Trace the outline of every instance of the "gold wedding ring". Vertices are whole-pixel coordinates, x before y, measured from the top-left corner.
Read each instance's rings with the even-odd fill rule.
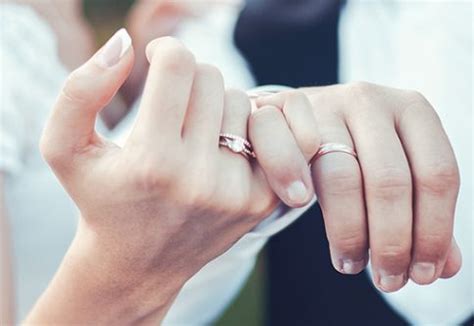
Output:
[[[245,158],[249,159],[249,157],[254,158],[256,157],[255,152],[254,154],[253,148],[249,141],[239,136],[227,133],[221,133],[219,136],[219,145],[226,147],[235,153],[243,155]]]
[[[337,152],[349,154],[357,159],[357,154],[354,149],[349,146],[346,145],[341,143],[326,143],[321,145],[316,153],[310,161],[310,165],[314,163],[317,159],[324,155]]]

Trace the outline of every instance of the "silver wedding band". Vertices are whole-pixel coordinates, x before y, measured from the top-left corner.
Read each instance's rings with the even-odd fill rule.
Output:
[[[219,136],[219,145],[227,148],[234,153],[243,155],[247,159],[256,157],[251,144],[248,140],[236,135],[227,133],[220,133]]]
[[[310,161],[310,165],[314,163],[317,159],[326,154],[338,152],[348,154],[352,156],[357,159],[357,154],[354,149],[349,146],[346,145],[341,143],[326,143],[321,145],[316,153]]]

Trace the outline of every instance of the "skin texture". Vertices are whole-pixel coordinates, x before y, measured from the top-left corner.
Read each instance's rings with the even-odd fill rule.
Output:
[[[358,160],[350,155],[342,153],[330,153],[319,158],[312,166],[312,175],[317,196],[323,212],[334,268],[342,273],[351,274],[359,273],[366,266],[370,252],[375,285],[385,292],[393,292],[403,287],[409,278],[419,284],[429,284],[440,278],[452,277],[461,267],[461,255],[453,236],[454,213],[460,180],[455,156],[436,112],[422,95],[416,92],[389,88],[361,82],[352,84],[302,89],[309,99],[317,122],[321,143],[343,143],[356,149]],[[275,96],[260,98],[256,104],[264,110],[269,104],[289,111],[289,99],[294,95],[280,94]],[[283,177],[282,173],[275,171],[274,178]]]
[[[123,148],[118,147],[94,132],[94,122],[99,111],[104,107],[127,77],[133,62],[133,51],[130,47],[118,61],[103,53],[117,53],[117,38],[113,39],[90,60],[70,75],[59,97],[47,124],[40,145],[43,155],[81,211],[81,217],[76,237],[53,281],[27,319],[27,323],[69,323],[160,322],[183,283],[211,260],[222,253],[275,209],[278,199],[270,188],[260,167],[252,164],[242,156],[218,146],[219,132],[233,132],[245,137],[251,103],[244,92],[224,89],[223,78],[215,67],[196,63],[192,54],[179,42],[168,37],[151,42],[147,49],[150,68],[139,113],[134,129]],[[292,206],[305,205],[313,195],[310,172],[302,155],[295,177],[305,183],[306,195]]]
[[[251,115],[247,97],[238,90],[224,90],[222,78],[216,68],[195,63],[191,55],[179,42],[166,38],[150,44],[146,64],[152,63],[138,122],[134,132],[124,148],[119,148],[97,135],[92,128],[95,115],[106,105],[129,74],[133,59],[131,50],[113,67],[104,68],[92,59],[71,75],[59,100],[42,141],[42,152],[82,211],[82,218],[77,235],[55,279],[27,320],[33,322],[62,321],[111,323],[115,321],[148,322],[161,320],[183,283],[207,262],[227,249],[271,211],[278,202],[276,195],[286,204],[296,207],[305,204],[313,194],[311,175],[324,213],[335,269],[350,274],[360,272],[366,265],[370,247],[375,284],[384,291],[394,291],[402,287],[410,276],[418,284],[431,283],[439,277],[451,277],[460,269],[461,255],[452,236],[452,224],[459,180],[454,156],[438,118],[429,104],[420,94],[363,83],[322,88],[310,88],[278,96],[258,100],[259,109]],[[219,130],[249,137],[257,151],[258,165],[224,149],[215,149]],[[335,153],[321,157],[309,171],[307,164],[321,142],[341,142],[357,148],[359,161],[345,154]],[[426,262],[435,263],[434,277],[426,277]],[[415,261],[425,264],[422,275],[412,271]],[[294,185],[295,181],[303,183],[306,193]],[[217,234],[211,242],[207,241],[211,235]]]

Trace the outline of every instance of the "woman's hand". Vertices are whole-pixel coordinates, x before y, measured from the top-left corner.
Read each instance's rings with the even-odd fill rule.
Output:
[[[245,93],[238,91],[225,91],[222,76],[216,68],[196,63],[192,54],[179,42],[168,37],[153,41],[146,49],[150,67],[137,122],[122,149],[94,132],[95,116],[108,102],[127,77],[133,63],[133,53],[128,36],[124,30],[119,32],[89,61],[70,75],[58,99],[44,132],[41,143],[42,153],[82,213],[77,235],[57,276],[29,318],[29,322],[73,322],[78,323],[156,321],[162,318],[184,282],[211,260],[225,251],[275,209],[278,200],[268,185],[262,170],[243,156],[219,146],[219,132],[230,133],[246,138],[251,103]],[[289,201],[296,205],[306,204],[313,195],[310,172],[301,153],[297,152],[291,157],[302,166],[288,181]]]
[[[453,236],[453,220],[459,185],[459,174],[453,150],[436,113],[429,103],[417,92],[400,90],[364,83],[302,89],[309,97],[317,123],[322,143],[340,143],[355,148],[359,159],[345,153],[329,153],[317,159],[311,167],[316,193],[323,212],[334,267],[343,274],[357,274],[367,265],[369,248],[375,284],[385,292],[395,291],[403,287],[409,278],[419,284],[429,284],[440,278],[455,276],[461,265],[461,255]],[[283,108],[287,111],[296,110],[302,105],[290,104],[288,100],[293,95],[283,94],[261,98],[256,102],[259,107],[271,105]],[[302,139],[306,129],[302,123],[291,126],[295,131],[302,125]],[[279,162],[283,167],[289,160]]]

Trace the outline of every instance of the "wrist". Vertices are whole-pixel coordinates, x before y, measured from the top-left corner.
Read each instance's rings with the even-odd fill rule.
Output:
[[[162,320],[186,280],[178,275],[158,271],[154,274],[143,272],[138,268],[133,268],[133,263],[125,264],[116,258],[114,253],[92,241],[89,237],[78,232],[52,282],[37,304],[28,318],[27,322],[36,323],[126,324],[134,324],[144,322],[151,322],[156,323]]]
[[[191,277],[190,273],[181,273],[169,270],[172,266],[166,267],[153,263],[146,257],[148,249],[146,245],[140,244],[138,239],[122,239],[118,240],[108,239],[86,228],[80,223],[77,234],[66,256],[74,270],[81,270],[85,273],[81,278],[90,279],[92,287],[99,288],[104,300],[112,303],[118,314],[122,311],[125,317],[129,317],[141,319],[150,314],[159,314],[164,311],[164,315],[187,280]],[[92,274],[93,278],[88,277]]]

